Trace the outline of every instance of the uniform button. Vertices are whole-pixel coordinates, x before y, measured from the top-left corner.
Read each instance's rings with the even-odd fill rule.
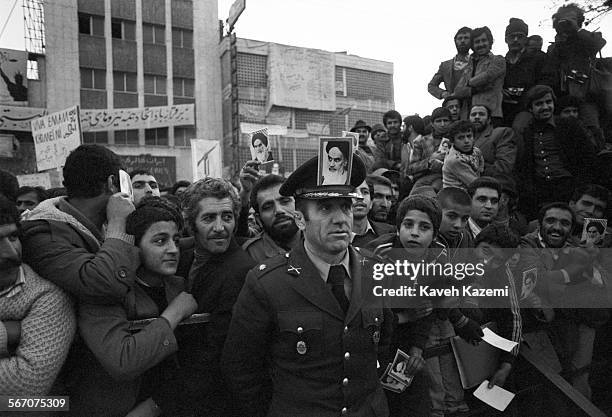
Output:
[[[380,320],[377,316],[374,321],[376,322],[374,323],[379,323]]]
[[[349,382],[349,379],[348,378],[344,378],[342,382],[343,387],[344,386],[347,386]]]
[[[125,278],[127,277],[127,273],[125,269],[120,269],[118,274],[120,278]]]
[[[303,329],[302,327],[298,327],[297,330],[298,334],[299,334],[303,333]]]
[[[348,326],[345,326],[344,329],[344,334],[347,334],[349,330]]]
[[[345,406],[344,408],[342,408],[341,413],[342,415],[346,415],[348,414],[348,410]]]
[[[170,342],[166,339],[163,341],[163,345],[165,346],[168,346]]]
[[[350,353],[348,352],[347,351],[344,355],[344,359],[347,360],[351,359],[350,358]]]

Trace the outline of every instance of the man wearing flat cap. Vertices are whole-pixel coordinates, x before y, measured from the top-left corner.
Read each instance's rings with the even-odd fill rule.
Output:
[[[242,415],[251,417],[264,416],[274,417],[299,416],[335,417],[340,416],[388,416],[388,407],[377,373],[377,356],[388,345],[392,320],[390,311],[383,308],[382,302],[367,302],[363,296],[370,291],[362,277],[362,269],[366,259],[350,246],[353,198],[361,198],[355,188],[365,180],[365,167],[360,157],[352,159],[350,183],[317,186],[318,158],[313,158],[297,169],[280,188],[280,195],[295,197],[296,221],[303,233],[304,240],[291,252],[266,261],[249,272],[235,307],[222,361],[222,366],[235,401],[243,410]],[[266,388],[272,384],[271,398],[266,395]]]
[[[368,143],[368,139],[372,130],[372,129],[365,121],[361,120],[357,120],[355,124],[351,129],[350,132],[358,133],[359,136],[358,141],[358,146],[355,153],[361,157],[366,166],[367,171],[370,172],[375,161],[375,157],[373,148]]]

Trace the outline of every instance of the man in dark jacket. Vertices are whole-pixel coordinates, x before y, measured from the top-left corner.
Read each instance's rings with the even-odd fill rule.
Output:
[[[529,220],[534,219],[539,205],[555,201],[569,201],[576,184],[591,183],[596,157],[594,146],[576,120],[571,118],[554,121],[554,111],[556,98],[551,88],[543,85],[536,85],[527,92],[526,99],[527,107],[534,117],[523,133],[517,159],[517,173],[521,190],[522,211]]]
[[[363,247],[367,246],[369,242],[384,234],[395,232],[395,227],[387,223],[374,221],[369,219],[368,215],[373,205],[372,198],[374,194],[374,184],[365,181],[357,187],[357,191],[361,195],[362,199],[355,199],[353,203],[353,224],[352,229],[353,235],[352,244],[356,247]]]
[[[229,398],[228,391],[223,382],[219,365],[222,351],[232,314],[232,309],[244,282],[247,272],[256,264],[249,256],[235,241],[234,232],[241,206],[238,196],[230,183],[221,179],[209,178],[194,182],[183,194],[183,207],[194,237],[182,242],[181,257],[177,274],[187,278],[189,287],[198,304],[197,313],[210,313],[210,319],[205,332],[194,332],[191,339],[181,346],[185,380],[182,400],[189,402],[193,411],[198,415],[225,417],[235,415],[235,411]]]
[[[236,404],[240,405],[243,416],[254,417],[316,416],[325,417],[352,415],[360,417],[388,416],[388,406],[377,375],[377,354],[388,344],[392,322],[389,311],[383,308],[381,299],[371,304],[363,299],[369,290],[366,279],[362,279],[362,257],[350,246],[352,214],[352,198],[359,198],[354,188],[365,180],[365,167],[360,158],[353,158],[350,185],[316,186],[317,158],[313,158],[297,169],[280,188],[281,195],[296,197],[296,218],[304,236],[304,242],[289,254],[276,257],[250,271],[236,304],[223,355],[222,365]],[[271,401],[263,395],[271,378],[273,387]]]

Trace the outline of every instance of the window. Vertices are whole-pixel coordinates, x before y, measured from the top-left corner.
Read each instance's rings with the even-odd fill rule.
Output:
[[[168,146],[168,126],[163,128],[145,129],[145,145],[156,146]]]
[[[137,87],[136,74],[132,73],[118,72],[113,72],[114,86],[114,91],[129,92],[137,92]]]
[[[165,31],[163,26],[148,24],[143,24],[143,42],[150,44],[158,44],[162,45],[165,44]]]
[[[103,131],[101,132],[83,132],[83,141],[84,143],[95,144],[107,144],[108,142],[108,132]]]
[[[138,146],[139,142],[138,132],[137,128],[132,130],[123,130],[115,131],[115,145],[133,145]]]
[[[163,95],[167,95],[166,77],[160,76],[148,75],[144,75],[144,90],[145,94]]]
[[[135,40],[135,23],[133,22],[116,19],[113,19],[111,25],[111,33],[112,37],[118,39],[131,40]]]
[[[104,90],[106,82],[105,81],[106,74],[104,70],[84,68],[80,68],[81,82],[81,88],[87,89],[91,89]]]
[[[30,80],[39,80],[39,73],[38,62],[36,58],[30,59],[32,58],[28,58],[27,65],[27,78]]]
[[[96,16],[83,14],[79,13],[78,19],[79,33],[92,36],[104,36],[104,18],[100,16]]]
[[[192,79],[178,78],[174,78],[173,82],[174,84],[174,90],[173,92],[175,97],[194,97],[194,80]]]
[[[172,41],[174,47],[183,48],[193,48],[193,32],[190,30],[174,28],[172,30]]]
[[[190,140],[196,138],[196,132],[195,128],[191,127],[174,127],[174,138],[176,147],[190,147],[191,145]]]

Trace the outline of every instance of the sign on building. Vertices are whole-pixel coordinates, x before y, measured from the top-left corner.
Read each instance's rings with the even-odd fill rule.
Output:
[[[74,106],[67,109],[32,120],[31,125],[33,139],[35,147],[37,167],[38,171],[42,171],[57,168],[63,166],[69,153],[80,145],[82,140],[79,112],[79,106]]]
[[[3,79],[0,82],[0,104],[27,106],[28,102],[27,74],[27,52],[7,49],[0,49],[0,77]]]
[[[147,129],[161,127],[187,125],[194,125],[194,104],[182,104],[180,105],[162,106],[139,108],[95,109],[83,109],[81,113],[81,123],[84,132],[95,131],[112,131],[145,128]]]
[[[31,131],[31,121],[47,114],[47,110],[42,108],[23,107],[15,106],[8,106],[0,105],[0,130],[21,131]]]
[[[222,157],[221,142],[215,140],[191,139],[193,178],[194,181],[208,177],[221,178],[222,176]]]

